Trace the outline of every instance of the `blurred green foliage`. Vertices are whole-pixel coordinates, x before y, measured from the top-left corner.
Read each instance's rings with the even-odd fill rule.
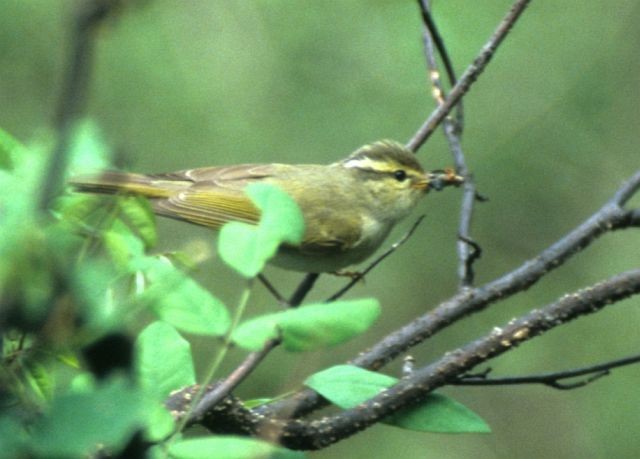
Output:
[[[208,165],[248,162],[330,162],[370,140],[387,137],[405,141],[432,109],[422,55],[419,16],[414,1],[358,0],[297,3],[280,0],[246,2],[149,0],[128,8],[100,30],[88,112],[100,124],[119,164],[140,172],[159,172]],[[485,251],[477,267],[479,283],[493,278],[529,259],[596,210],[638,166],[639,85],[640,7],[635,0],[534,2],[467,98],[463,147],[481,193],[491,200],[477,208],[473,234]],[[487,389],[457,388],[446,390],[485,418],[494,432],[489,436],[428,435],[375,427],[314,457],[390,456],[459,458],[474,457],[630,457],[640,448],[635,427],[638,421],[635,385],[640,369],[632,366],[581,390],[560,393],[541,387]],[[276,352],[240,391],[242,396],[257,397],[291,390],[309,374],[342,361],[456,291],[454,242],[459,195],[449,192],[430,195],[420,210],[428,215],[415,237],[351,293],[376,297],[384,308],[380,322],[354,344],[300,358]],[[59,94],[75,0],[2,0],[0,14],[0,126],[30,145],[45,136]],[[605,237],[526,293],[459,324],[414,351],[419,365],[480,335],[516,315],[601,278],[639,264],[638,235],[630,232]],[[638,299],[633,299],[566,326],[491,363],[496,374],[527,374],[584,365],[637,352]],[[434,1],[435,16],[459,72],[470,62],[509,6],[510,1]],[[210,257],[211,235],[207,231],[176,222],[160,222],[158,251],[181,250],[197,255],[203,263],[194,274],[202,285],[231,305],[238,297],[235,273]],[[14,266],[53,265],[29,281],[33,288],[23,302],[36,310],[51,281],[41,277],[60,272],[55,253],[79,242],[56,233],[44,236],[36,221],[24,219],[24,231],[2,233],[8,252],[22,254]],[[451,165],[444,141],[436,134],[420,154],[424,165],[431,168]],[[70,274],[78,286],[105,282],[110,270],[98,265],[80,275]],[[294,288],[300,277],[274,269],[268,275],[284,292]],[[312,299],[322,299],[342,285],[340,279],[323,278]],[[21,184],[2,183],[1,190],[12,190],[8,204],[24,206]],[[209,344],[195,338],[196,365],[211,359]],[[253,298],[263,310],[273,309],[273,299],[259,291]],[[229,369],[242,354],[232,351]],[[37,313],[24,319],[37,324]],[[0,168],[8,164],[0,155]]]

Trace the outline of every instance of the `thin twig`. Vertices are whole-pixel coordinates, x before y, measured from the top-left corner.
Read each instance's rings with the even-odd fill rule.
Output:
[[[80,7],[77,13],[73,30],[71,49],[68,59],[67,72],[64,78],[62,91],[54,118],[54,125],[58,132],[58,139],[50,157],[43,181],[39,202],[40,208],[45,211],[62,188],[64,177],[68,163],[68,151],[73,131],[74,124],[84,109],[87,97],[95,43],[94,34],[98,27],[119,4],[121,0],[86,0]]]
[[[464,287],[472,286],[475,275],[474,267],[473,266],[476,261],[482,257],[482,248],[478,243],[471,239],[458,235],[458,243],[463,243],[469,247],[468,256],[466,257],[464,269],[462,270],[459,269],[459,274],[462,275],[461,282],[461,286]]]
[[[431,71],[430,75],[432,82],[435,78],[434,85],[435,92],[434,96],[440,105],[443,101],[444,92],[440,80],[439,73],[435,59],[434,45],[440,56],[448,78],[450,85],[453,86],[457,83],[457,79],[452,62],[448,53],[446,47],[431,13],[430,0],[418,0],[418,4],[425,29],[423,35],[423,39],[429,70]],[[455,130],[457,135],[461,136],[464,126],[463,102],[461,99],[456,106],[455,115]],[[432,58],[433,65],[429,62]]]
[[[612,369],[633,364],[640,362],[640,355],[636,355],[623,358],[585,367],[574,369],[535,375],[512,377],[488,378],[488,372],[483,372],[479,374],[470,374],[462,375],[459,379],[449,382],[453,385],[474,386],[482,386],[534,384],[542,384],[554,388],[564,390],[582,387],[600,378],[609,374]],[[572,383],[561,383],[560,380],[573,378],[582,376],[589,376],[588,378]]]
[[[288,306],[288,302],[265,276],[261,273],[257,276],[259,280],[265,287],[274,297],[280,304]]]
[[[347,292],[363,278],[367,274],[386,258],[394,252],[410,238],[426,216],[421,215],[406,233],[388,249],[379,256],[362,271],[357,273],[347,284],[324,301],[328,302],[335,301]]]
[[[299,285],[292,295],[287,304],[291,307],[296,307],[300,305],[306,296],[313,287],[315,283],[319,277],[320,273],[308,273]]]
[[[438,106],[431,114],[406,145],[406,147],[412,151],[417,151],[431,135],[476,80],[486,67],[492,57],[501,43],[514,25],[531,0],[516,0],[515,2],[492,36],[482,49],[479,54],[461,76],[442,105]]]
[[[280,344],[281,339],[271,339],[266,342],[261,350],[249,354],[242,363],[219,384],[211,391],[205,394],[191,413],[187,425],[197,421],[209,410],[230,394],[246,377],[254,371],[257,367],[271,351],[273,349]]]
[[[456,244],[458,259],[458,276],[460,288],[466,288],[473,284],[473,263],[477,258],[472,250],[477,243],[470,244],[466,241],[472,241],[470,230],[474,207],[476,193],[476,189],[473,178],[469,172],[465,159],[460,140],[463,128],[461,112],[462,108],[462,100],[458,103],[459,111],[458,117],[455,121],[448,117],[443,120],[443,129],[455,164],[456,172],[465,178],[463,186],[463,192],[458,231],[459,238]],[[423,35],[425,58],[429,72],[434,98],[439,106],[443,105],[446,94],[440,80],[440,74],[435,54],[434,45],[440,51],[443,61],[451,64],[447,56],[442,55],[444,44],[438,45],[442,42],[435,23],[430,13],[429,0],[418,0],[425,28]],[[455,76],[450,73],[450,78],[455,85]],[[475,254],[481,253],[475,250]]]

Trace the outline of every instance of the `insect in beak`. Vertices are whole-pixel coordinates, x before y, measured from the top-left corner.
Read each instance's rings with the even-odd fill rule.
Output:
[[[426,173],[426,190],[432,189],[439,191],[448,186],[458,186],[464,182],[464,177],[456,174],[454,170],[450,168],[442,170],[436,170]]]

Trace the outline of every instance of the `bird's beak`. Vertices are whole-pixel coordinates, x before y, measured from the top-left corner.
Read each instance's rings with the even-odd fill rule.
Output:
[[[454,169],[446,169],[442,170],[436,170],[426,173],[424,183],[425,181],[424,189],[427,191],[432,189],[439,191],[448,186],[458,186],[464,182],[464,177],[461,176],[455,173]]]

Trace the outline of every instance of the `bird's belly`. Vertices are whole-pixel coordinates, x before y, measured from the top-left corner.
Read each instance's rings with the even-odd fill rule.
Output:
[[[295,247],[281,246],[275,257],[270,260],[270,264],[284,269],[303,272],[312,272],[316,273],[335,272],[363,261],[371,256],[380,246],[390,231],[391,225],[384,228],[377,228],[377,231],[370,233],[360,241],[356,246],[348,248],[344,251],[327,253],[314,252],[310,253],[301,251]]]

